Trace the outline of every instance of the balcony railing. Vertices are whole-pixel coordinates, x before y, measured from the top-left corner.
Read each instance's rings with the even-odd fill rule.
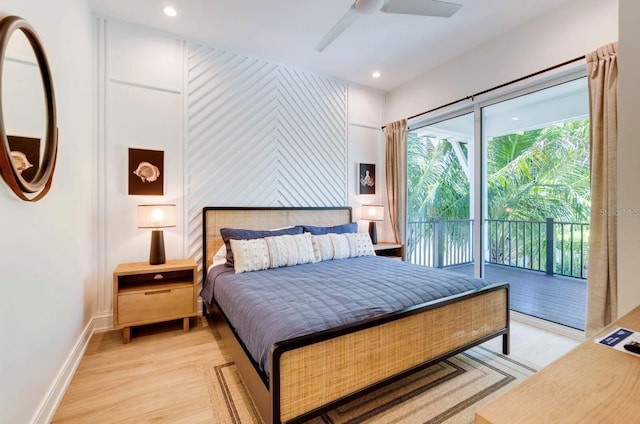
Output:
[[[544,272],[549,275],[558,275],[586,279],[587,271],[589,224],[579,223],[558,222],[549,217],[546,221],[499,220],[485,220],[484,236],[485,262],[504,266]],[[435,219],[426,221],[414,221],[408,223],[407,243],[407,260],[413,263],[440,268],[474,262],[473,251],[473,220],[445,220]]]

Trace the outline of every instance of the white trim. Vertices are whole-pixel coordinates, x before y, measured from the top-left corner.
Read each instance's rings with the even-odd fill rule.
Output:
[[[510,316],[512,320],[545,330],[557,334],[579,341],[585,341],[585,332],[565,326],[524,314],[511,310],[510,312]]]
[[[355,122],[349,122],[350,127],[351,126],[365,128],[370,129],[383,131],[380,125],[371,124]]]
[[[97,235],[96,239],[97,267],[97,290],[96,309],[98,313],[111,309],[110,303],[112,287],[109,283],[111,279],[107,270],[107,249],[109,236],[107,232],[106,217],[107,193],[106,186],[107,177],[106,164],[107,150],[106,143],[108,132],[107,126],[108,120],[108,88],[106,82],[109,71],[107,61],[107,47],[109,26],[104,19],[96,18],[96,68],[97,90],[96,130],[97,150],[96,158],[97,180]]]
[[[184,193],[188,193],[189,182],[187,169],[189,165],[189,143],[188,122],[189,116],[188,112],[189,108],[189,81],[188,77],[189,73],[188,50],[188,46],[186,41],[182,41],[181,46],[182,52],[182,68],[181,79],[182,92],[180,93],[181,99],[180,121],[182,138],[181,142],[182,146],[181,153],[181,178],[182,184],[180,188],[181,193],[182,213],[182,227],[183,235],[181,257],[186,258],[189,253],[189,243],[190,239],[187,235],[189,228],[189,219],[190,201]],[[198,281],[200,281],[200,275],[198,275]],[[194,259],[198,262],[197,258]]]
[[[178,95],[182,94],[179,89],[162,87],[161,86],[142,83],[138,82],[122,80],[120,79],[110,78],[109,82],[118,84],[147,89],[174,94],[178,94]]]
[[[105,312],[103,313],[94,315],[93,320],[94,329],[94,333],[102,332],[107,331],[114,329],[113,324],[113,312]]]
[[[45,424],[51,422],[55,412],[61,401],[83,357],[89,342],[94,332],[94,321],[92,318],[82,332],[76,343],[50,387],[46,395],[41,402],[36,412],[33,416],[30,422],[34,424]]]

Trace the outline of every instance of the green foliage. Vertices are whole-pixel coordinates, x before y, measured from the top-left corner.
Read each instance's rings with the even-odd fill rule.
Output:
[[[517,134],[494,138],[489,143],[487,151],[487,171],[489,219],[542,220],[549,218],[567,222],[588,222],[590,211],[589,151],[589,119],[584,119]]]
[[[505,227],[490,227],[488,244],[489,254],[487,261],[543,271],[546,266],[546,232],[543,224],[548,217],[557,222],[589,223],[590,206],[589,119],[577,121],[555,124],[545,128],[497,137],[489,140],[487,145],[486,172],[488,220],[509,220],[512,225]],[[434,140],[408,133],[408,222],[429,221],[439,218],[443,220],[470,219],[470,184],[451,142],[447,140]],[[581,229],[554,235],[554,271],[566,275],[583,276],[588,252],[588,226]],[[447,245],[451,248],[468,244],[470,235],[446,234]],[[431,236],[432,227],[423,234],[412,234],[408,244],[409,253]],[[468,159],[466,144],[460,143],[463,156]],[[541,222],[539,231],[535,224],[530,221]],[[528,228],[523,221],[529,222]]]
[[[415,221],[428,220],[436,218],[459,219],[468,219],[470,215],[469,205],[470,201],[469,192],[469,183],[461,165],[450,143],[446,142],[436,143],[432,140],[425,137],[419,137],[412,133],[408,134],[408,215],[409,221]],[[464,149],[466,155],[466,145]]]
[[[489,219],[534,220],[543,221],[548,217],[567,222],[588,222],[590,211],[589,157],[589,119],[584,119],[517,134],[512,134],[494,138],[488,142],[486,164]],[[451,144],[445,140],[438,142],[409,132],[408,139],[408,221],[430,220],[435,218],[450,219],[466,219],[470,218],[469,197],[469,182]],[[463,153],[467,154],[466,145],[462,143]]]

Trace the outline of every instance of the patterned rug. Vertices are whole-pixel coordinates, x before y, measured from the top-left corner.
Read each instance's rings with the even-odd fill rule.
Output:
[[[536,370],[507,356],[491,351],[481,345],[432,366],[335,409],[311,421],[312,424],[381,423],[414,423],[445,424],[473,423],[475,411],[533,374]],[[233,363],[209,363],[201,368],[207,384],[216,424],[241,424],[262,423]]]

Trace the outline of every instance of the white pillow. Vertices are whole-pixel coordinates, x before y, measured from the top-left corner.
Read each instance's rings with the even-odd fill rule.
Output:
[[[311,234],[306,233],[295,235],[288,235],[264,237],[268,248],[270,259],[270,268],[274,268],[316,262],[313,249]]]
[[[316,262],[321,261],[328,260],[332,260],[334,257],[334,249],[333,244],[331,238],[329,234],[322,235],[312,235],[312,243]]]
[[[230,239],[231,248],[234,253],[234,269],[236,274],[246,272],[268,269],[270,264],[268,247],[265,239],[261,238],[260,239],[240,240]]]
[[[346,234],[329,233],[329,234],[333,247],[334,254],[333,259],[342,259],[350,257],[350,248],[349,243],[347,239]]]
[[[371,256],[375,256],[375,251],[370,237],[368,233],[347,233],[343,235],[345,235],[348,241],[350,250],[350,257]]]
[[[340,259],[364,256],[373,256],[375,253],[370,237],[368,233],[351,233],[337,234],[329,233],[334,250],[334,255],[333,259]]]

